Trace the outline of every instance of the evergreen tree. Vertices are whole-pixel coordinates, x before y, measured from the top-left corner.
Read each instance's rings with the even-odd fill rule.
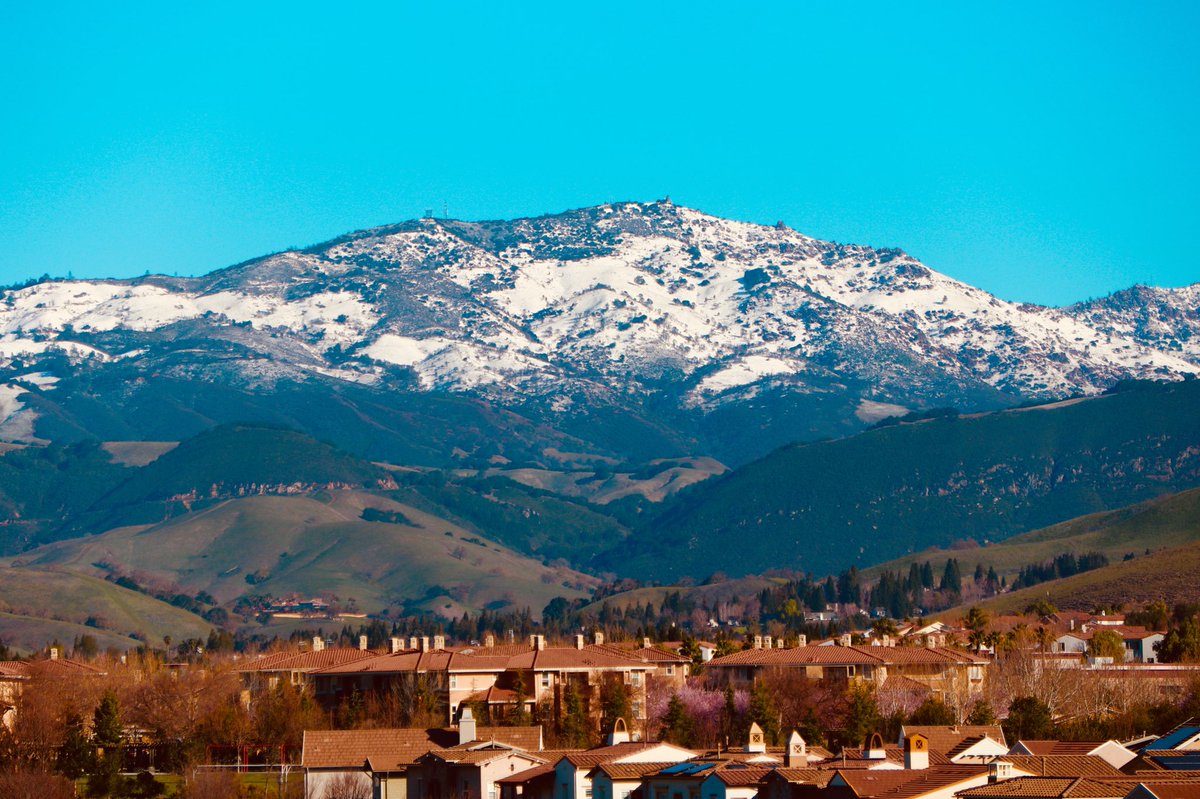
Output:
[[[848,703],[846,720],[843,732],[845,745],[862,745],[870,734],[879,729],[882,719],[873,691],[866,684],[856,683],[850,687],[847,697]]]
[[[1006,739],[1012,741],[1027,739],[1046,739],[1051,738],[1054,730],[1051,711],[1045,703],[1032,696],[1022,696],[1013,700],[1009,707],[1008,717],[1003,723]]]
[[[748,725],[738,711],[736,705],[736,698],[732,686],[727,686],[725,692],[725,703],[722,709],[719,722],[719,734],[720,742],[726,746],[737,745],[745,741],[748,733]]]
[[[58,753],[57,770],[69,779],[76,780],[93,770],[95,757],[95,748],[85,733],[83,720],[78,714],[69,714],[66,720],[66,731],[63,743]]]
[[[957,722],[956,713],[940,699],[930,697],[923,702],[908,719],[908,724],[919,725],[935,725],[939,726],[952,725]]]
[[[673,693],[669,701],[666,713],[663,720],[663,729],[660,735],[661,740],[673,743],[683,747],[692,747],[695,742],[695,722],[680,699],[677,693]]]
[[[980,699],[974,706],[971,712],[967,718],[967,723],[973,725],[994,725],[996,722],[995,714],[991,706],[986,699]]]
[[[92,737],[96,746],[103,747],[119,746],[123,738],[123,730],[119,715],[119,703],[116,695],[111,689],[104,693],[100,703],[94,712]]]
[[[754,685],[751,693],[748,711],[748,720],[753,723],[757,723],[764,733],[764,738],[769,745],[774,745],[778,743],[780,730],[779,723],[779,715],[771,695],[765,684],[759,682]]]
[[[565,695],[564,710],[560,728],[561,745],[568,748],[587,748],[590,744],[591,737],[587,715],[581,698],[575,685],[570,685]]]
[[[627,726],[631,725],[632,709],[628,691],[622,681],[614,680],[605,683],[602,687],[601,697],[602,729],[605,733],[611,732],[618,718],[624,718]]]
[[[962,581],[959,565],[956,559],[952,558],[947,560],[940,586],[940,590],[956,593],[961,593]]]

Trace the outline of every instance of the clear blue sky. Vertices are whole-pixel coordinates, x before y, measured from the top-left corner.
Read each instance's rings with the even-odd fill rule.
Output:
[[[353,229],[411,218],[447,202],[451,217],[488,218],[530,215],[610,201],[662,197],[721,216],[790,226],[823,239],[905,248],[931,266],[1011,299],[1060,304],[1141,282],[1177,286],[1200,280],[1200,257],[1193,246],[1200,216],[1200,3],[846,3],[558,2],[549,3],[152,3],[8,3],[0,12],[0,282],[37,275],[130,276],[149,270],[194,275],[275,250],[313,243]]]

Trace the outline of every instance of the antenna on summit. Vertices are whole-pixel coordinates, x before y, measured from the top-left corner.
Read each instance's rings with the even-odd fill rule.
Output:
[[[443,206],[443,219],[449,219],[448,210],[448,202],[444,201]]]

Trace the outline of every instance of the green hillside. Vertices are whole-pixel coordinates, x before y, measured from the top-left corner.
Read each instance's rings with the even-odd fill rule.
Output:
[[[380,611],[388,607],[458,616],[464,611],[528,605],[538,612],[553,596],[579,597],[593,580],[568,569],[548,567],[424,510],[365,492],[338,491],[306,496],[259,496],[223,501],[206,509],[154,525],[120,528],[98,535],[51,544],[23,555],[31,565],[103,573],[96,564],[113,563],[142,580],[157,580],[193,593],[204,590],[226,604],[246,594],[336,596],[344,603],[352,598],[362,611]],[[363,509],[370,507],[391,516],[396,522],[362,520]]]
[[[196,615],[141,593],[124,588],[93,575],[59,568],[22,566],[23,561],[0,561],[4,576],[0,583],[0,639],[27,649],[39,647],[56,636],[64,643],[69,643],[75,635],[92,634],[105,646],[113,645],[123,649],[138,645],[133,636],[157,645],[165,634],[177,639],[207,636],[213,625]],[[67,626],[73,630],[65,639]]]
[[[950,550],[932,549],[894,560],[863,571],[864,579],[871,580],[884,570],[906,572],[912,563],[930,562],[939,575],[949,557],[970,566],[980,562],[985,568],[994,567],[998,575],[1011,577],[1026,565],[1047,562],[1062,553],[1080,554],[1099,551],[1113,562],[1121,561],[1126,554],[1141,556],[1147,550],[1155,551],[1184,545],[1200,540],[1200,489],[1194,489],[1112,511],[1091,514],[982,547]]]
[[[1019,613],[1037,600],[1047,600],[1059,609],[1088,611],[1126,606],[1136,606],[1153,601],[1164,601],[1170,606],[1181,602],[1194,603],[1200,600],[1200,541],[1183,546],[1159,551],[1151,555],[1111,564],[1105,567],[1001,595],[977,604],[994,613]],[[960,616],[965,609],[959,608],[938,614],[947,618]]]
[[[719,568],[735,576],[781,567],[819,573],[837,572],[853,564],[868,566],[933,546],[947,547],[957,541],[991,542],[1083,515],[1113,509],[1200,484],[1200,380],[1168,384],[1141,383],[1124,386],[1116,393],[1087,400],[959,418],[954,416],[885,427],[841,440],[789,446],[729,474],[684,491],[653,522],[596,559],[596,566],[631,576],[668,581],[684,576],[701,578]]]

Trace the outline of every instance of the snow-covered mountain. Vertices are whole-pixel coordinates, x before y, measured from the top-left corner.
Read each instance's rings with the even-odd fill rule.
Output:
[[[612,204],[542,218],[489,222],[426,219],[358,232],[306,250],[282,253],[189,279],[150,277],[127,281],[54,281],[9,291],[0,299],[0,437],[61,437],[65,430],[90,428],[82,399],[127,410],[146,381],[215,386],[261,398],[285,388],[343,396],[390,406],[425,391],[476,399],[562,433],[564,445],[628,455],[615,439],[653,427],[679,451],[717,451],[735,460],[796,438],[847,431],[883,415],[929,406],[993,407],[1021,400],[1097,392],[1121,378],[1175,377],[1200,371],[1200,285],[1178,290],[1136,288],[1103,300],[1062,309],[1010,303],[932,270],[903,252],[822,242],[780,225],[769,227],[721,219],[666,202]],[[596,410],[607,420],[620,417],[622,433],[603,432]],[[736,447],[720,428],[750,425]]]

